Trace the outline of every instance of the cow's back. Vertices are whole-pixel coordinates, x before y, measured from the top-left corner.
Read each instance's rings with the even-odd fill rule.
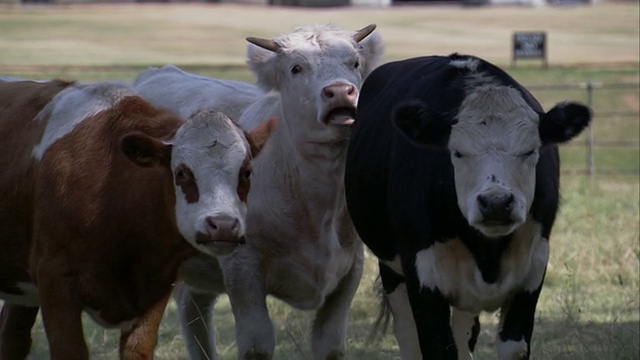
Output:
[[[26,266],[31,236],[32,202],[32,195],[34,180],[34,167],[35,161],[31,153],[34,146],[39,142],[46,125],[46,119],[36,120],[39,113],[58,93],[72,84],[64,81],[55,81],[44,84],[27,81],[21,82],[0,82],[0,136],[2,147],[0,154],[0,165],[3,169],[0,178],[0,238],[2,248],[16,250],[14,251],[0,251],[0,292],[2,288],[2,274],[11,274],[21,281],[29,281]]]
[[[448,87],[447,82],[452,74],[443,73],[442,69],[447,63],[439,57],[426,57],[385,64],[375,70],[364,82],[359,100],[356,121],[354,125],[347,154],[345,180],[347,202],[354,224],[362,238],[377,256],[390,261],[396,253],[393,242],[387,240],[393,238],[392,224],[387,212],[390,206],[402,206],[401,212],[412,218],[423,219],[425,214],[414,212],[427,209],[420,205],[430,187],[453,182],[452,170],[442,164],[449,158],[447,154],[417,147],[406,139],[392,123],[395,107],[408,100],[431,100],[430,93],[434,88],[444,97]],[[453,107],[453,101],[446,103],[433,99],[434,106]],[[420,186],[413,186],[407,182],[430,181]],[[456,98],[461,98],[462,94],[453,93]],[[450,197],[450,189],[444,189]],[[416,189],[422,193],[416,195]]]
[[[15,165],[24,164],[23,157],[31,157],[31,149],[28,145],[35,145],[39,141],[46,124],[46,119],[39,119],[42,121],[35,121],[38,114],[57,94],[73,83],[58,80],[47,83],[40,83],[29,81],[6,82],[0,81],[0,136],[4,145],[4,151],[0,157],[0,161],[5,171],[15,169]]]
[[[134,89],[147,99],[158,106],[171,109],[180,113],[185,119],[200,111],[211,110],[223,112],[233,120],[237,122],[245,108],[253,104],[258,97],[264,92],[255,85],[238,81],[209,78],[190,73],[171,65],[160,68],[150,68],[139,75],[134,82]]]

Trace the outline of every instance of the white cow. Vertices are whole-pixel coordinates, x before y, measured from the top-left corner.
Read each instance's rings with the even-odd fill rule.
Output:
[[[251,84],[238,81],[213,79],[186,72],[172,64],[161,68],[150,68],[139,75],[135,81],[135,87],[143,93],[144,97],[154,103],[178,112],[183,116],[189,116],[203,110],[209,110],[213,107],[224,109],[225,114],[236,122],[244,110],[258,97],[265,92]]]
[[[252,100],[239,118],[240,126],[247,130],[273,117],[279,118],[279,123],[258,158],[253,163],[252,189],[249,195],[246,244],[229,256],[219,258],[220,263],[204,258],[191,261],[183,267],[182,275],[187,286],[178,291],[179,309],[186,342],[192,359],[216,358],[213,330],[210,321],[215,300],[223,291],[228,293],[236,322],[238,357],[245,359],[270,359],[274,355],[275,335],[266,304],[266,295],[272,295],[299,309],[316,311],[312,334],[312,350],[316,359],[339,359],[344,357],[346,332],[349,309],[361,277],[363,261],[363,246],[354,229],[345,205],[343,179],[347,144],[363,79],[380,63],[383,49],[378,34],[369,35],[376,28],[373,24],[357,31],[344,31],[329,25],[315,25],[300,28],[271,40],[249,38],[248,63],[264,92]],[[190,99],[195,103],[208,98],[213,109],[233,112],[235,103],[225,103],[225,99],[238,99],[249,93],[250,86],[212,79],[203,89],[212,87],[211,94],[227,93],[220,97],[199,92]],[[165,82],[167,98],[153,101],[169,104],[171,96],[193,79],[185,75],[182,81]],[[152,77],[143,74],[136,87],[144,96]],[[197,318],[206,313],[204,322]]]

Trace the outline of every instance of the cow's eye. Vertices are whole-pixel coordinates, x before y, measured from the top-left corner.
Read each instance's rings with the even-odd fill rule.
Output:
[[[464,156],[458,151],[453,151],[452,153],[454,157],[458,158],[462,158]]]
[[[245,170],[243,174],[244,178],[249,179],[251,177],[252,171],[250,170]]]
[[[302,70],[301,66],[297,65],[294,65],[291,69],[291,73],[294,74],[294,75],[302,72]]]
[[[524,158],[523,159],[531,156],[535,154],[536,153],[536,149],[534,149],[523,153],[518,156],[522,158]]]
[[[193,178],[193,176],[190,170],[185,165],[181,165],[176,168],[174,172],[175,180],[179,182],[182,181],[188,181],[188,180]]]
[[[359,61],[356,61],[354,64],[354,68],[357,69],[358,69],[360,65]]]

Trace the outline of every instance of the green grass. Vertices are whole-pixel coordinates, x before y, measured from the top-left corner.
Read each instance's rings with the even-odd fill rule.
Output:
[[[303,10],[294,8],[199,5],[48,6],[0,7],[0,74],[45,80],[57,77],[91,82],[111,80],[130,81],[146,67],[173,63],[195,73],[214,77],[252,81],[253,77],[244,65],[245,36],[273,36],[301,24],[331,21],[341,26],[356,29],[374,21],[385,42],[388,60],[428,54],[444,54],[456,51],[479,55],[506,68],[520,82],[529,86],[546,109],[565,99],[589,101],[585,89],[554,90],[543,87],[592,83],[639,83],[639,3],[631,2],[566,8],[534,8],[518,7],[470,9],[454,7],[411,7]],[[533,345],[535,359],[638,359],[640,351],[640,267],[639,152],[637,147],[596,147],[594,154],[596,170],[629,169],[628,175],[612,175],[597,172],[591,179],[578,173],[586,164],[585,134],[562,149],[563,169],[568,171],[562,178],[563,203],[551,240],[551,256],[546,282],[539,301]],[[397,346],[391,332],[371,343],[367,339],[379,307],[373,286],[377,270],[373,259],[368,253],[365,272],[351,311],[348,338],[349,359],[399,359]],[[625,141],[637,144],[640,131],[638,113],[640,100],[637,87],[617,90],[595,89],[593,100],[594,118],[592,129],[595,140]],[[269,305],[277,333],[277,359],[313,359],[308,346],[310,312],[297,311],[271,298]],[[509,69],[511,32],[518,30],[547,30],[549,38],[549,69],[541,69],[538,61],[522,62]],[[162,324],[156,355],[157,359],[187,359],[178,323],[175,304],[171,301]],[[94,359],[117,359],[118,333],[103,329],[84,317],[85,333]],[[223,297],[217,305],[216,324],[219,351],[225,359],[235,359],[234,326],[228,300]],[[485,314],[476,359],[495,359],[496,315]],[[33,360],[48,358],[46,338],[40,320],[34,330]],[[615,111],[635,116],[605,115]]]

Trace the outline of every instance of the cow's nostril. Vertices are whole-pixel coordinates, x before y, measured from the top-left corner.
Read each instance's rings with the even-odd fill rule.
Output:
[[[351,85],[350,84],[347,88],[347,95],[352,96],[356,94],[356,90],[355,86]]]
[[[211,229],[216,230],[218,226],[215,217],[210,216],[206,218],[206,221],[208,225]]]
[[[328,98],[332,98],[336,95],[335,94],[331,89],[332,88],[327,87],[323,89],[323,95],[324,97],[330,99]]]
[[[511,222],[511,214],[514,204],[514,198],[513,194],[482,194],[477,197],[478,206],[479,210],[482,215],[485,222]]]
[[[480,209],[482,211],[487,208],[488,204],[487,196],[485,195],[478,195],[478,198],[477,198]]]
[[[509,194],[505,199],[503,205],[506,210],[510,211],[513,209],[514,199],[514,198],[513,194]]]

